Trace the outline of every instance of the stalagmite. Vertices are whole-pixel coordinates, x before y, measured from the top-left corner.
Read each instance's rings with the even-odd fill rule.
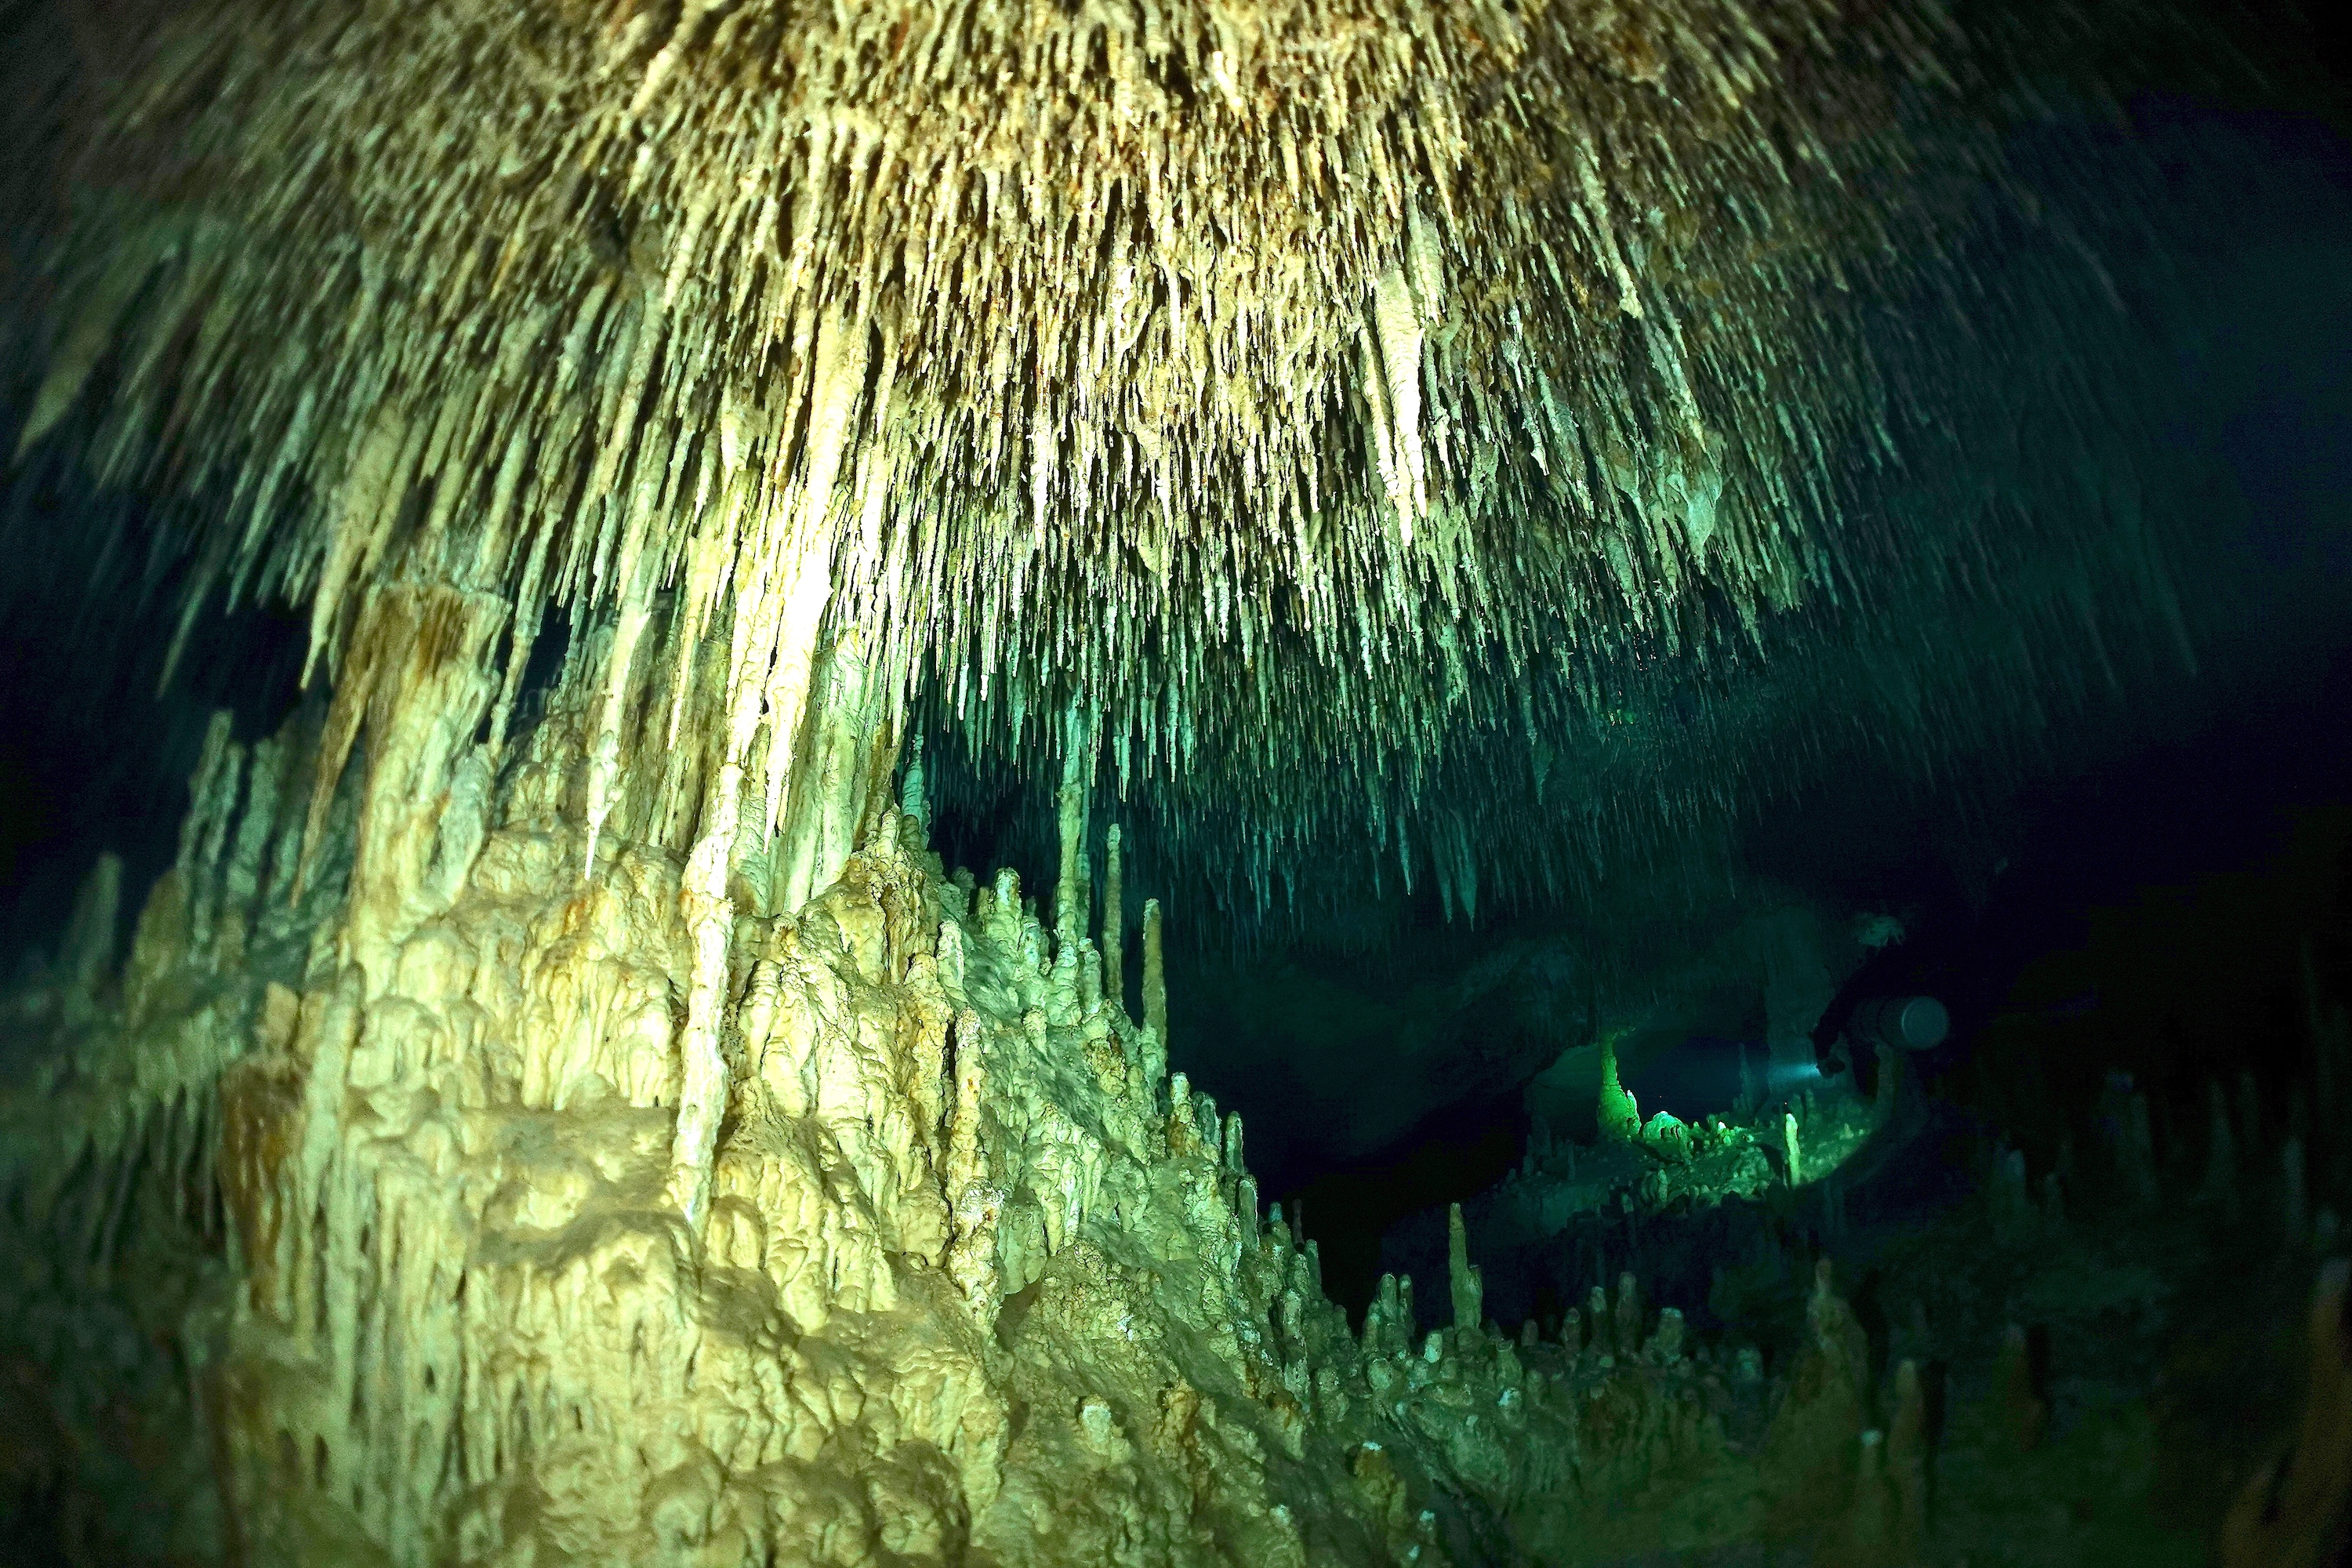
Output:
[[[1861,1433],[1847,1527],[1847,1541],[1867,1561],[1886,1552],[1893,1545],[1895,1504],[1888,1478],[1885,1433],[1874,1428]]]
[[[1059,868],[1055,889],[1054,921],[1058,937],[1071,942],[1087,931],[1089,913],[1082,899],[1092,756],[1075,745],[1068,752],[1057,803],[1059,835]]]
[[[1998,1416],[2011,1443],[2019,1451],[2032,1451],[2039,1447],[2047,1429],[2049,1412],[2026,1329],[2013,1323],[2006,1328],[1995,1374],[1995,1398],[1998,1403]]]
[[[1928,1468],[1930,1440],[1927,1407],[1918,1363],[1905,1359],[1896,1368],[1894,1414],[1889,1424],[1886,1449],[1887,1470],[1896,1499],[1895,1548],[1906,1558],[1916,1558],[1925,1547],[1927,1536]]]
[[[1483,1284],[1479,1268],[1468,1261],[1462,1206],[1457,1203],[1448,1206],[1448,1247],[1449,1281],[1454,1329],[1457,1337],[1475,1337],[1480,1333],[1484,1325]]]
[[[1157,1053],[1150,1076],[1155,1081],[1164,1071],[1165,1054],[1168,1047],[1168,1005],[1161,911],[1158,900],[1146,900],[1143,914],[1143,940],[1144,945],[1142,984],[1144,1026],[1149,1042],[1147,1049]]]
[[[1995,1149],[1988,1181],[1989,1199],[1997,1229],[2008,1239],[2021,1239],[2032,1234],[2037,1217],[2025,1157],[2022,1150]]]
[[[1103,989],[1111,1005],[1123,1012],[1126,1006],[1123,965],[1124,926],[1123,914],[1124,893],[1120,826],[1114,823],[1106,831],[1104,878],[1100,942]]]
[[[1614,1037],[1604,1037],[1601,1043],[1601,1073],[1597,1115],[1601,1129],[1606,1137],[1629,1142],[1638,1141],[1643,1127],[1637,1101],[1619,1079]]]
[[[1630,1271],[1619,1276],[1617,1297],[1609,1313],[1617,1355],[1629,1360],[1642,1349],[1646,1312],[1636,1277]]]
[[[1643,1355],[1654,1363],[1670,1365],[1680,1361],[1685,1350],[1685,1318],[1678,1308],[1667,1307],[1661,1310],[1656,1330],[1643,1348]]]
[[[2237,1209],[2239,1196],[2236,1141],[2231,1129],[2227,1098],[2219,1079],[2208,1083],[2210,1113],[2206,1171],[2198,1194],[2200,1201],[2213,1205],[2233,1217]]]

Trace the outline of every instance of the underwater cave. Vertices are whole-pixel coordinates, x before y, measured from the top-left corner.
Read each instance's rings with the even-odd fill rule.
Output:
[[[12,1565],[809,1568],[2343,1568],[2352,1557],[2352,68],[2318,6],[2277,0],[0,0],[0,1562]]]

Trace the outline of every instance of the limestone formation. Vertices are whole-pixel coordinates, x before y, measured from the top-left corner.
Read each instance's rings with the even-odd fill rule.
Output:
[[[568,626],[593,668],[585,869],[633,752],[623,711],[661,668],[674,702],[663,733],[719,753],[673,778],[662,811],[705,830],[690,876],[715,929],[714,861],[743,819],[788,835],[767,869],[780,902],[804,900],[839,869],[868,770],[859,746],[920,723],[937,787],[1010,765],[1054,788],[1070,768],[1161,800],[1139,868],[1297,922],[1381,879],[1428,878],[1461,917],[1586,877],[1596,845],[1719,832],[1728,805],[1780,788],[1809,752],[1876,729],[1920,750],[2047,728],[2015,695],[2071,650],[2113,669],[2095,616],[2155,626],[2189,656],[2166,543],[2140,516],[2126,409],[2080,423],[2116,492],[2084,512],[2072,489],[2087,457],[2021,446],[2014,395],[1956,413],[1952,385],[2034,386],[2072,410],[2132,395],[2099,370],[2113,330],[2052,200],[2006,166],[2003,134],[2029,98],[2192,53],[2160,10],[2116,0],[2087,58],[2070,23],[1997,7],[1970,26],[1914,0],[1829,18],[1788,0],[1643,0],[1640,5],[1332,5],[812,8],[797,1],[521,7],[132,3],[109,11],[106,43],[38,11],[8,61],[10,229],[48,237],[0,331],[38,371],[14,406],[17,460],[102,495],[171,498],[167,525],[121,516],[114,552],[177,584],[174,658],[213,606],[282,601],[308,620],[311,661],[362,710],[392,668],[379,599],[427,584],[465,603],[463,664],[493,686],[492,739],[507,738],[533,649]],[[1874,338],[1869,310],[1931,294],[1975,300],[1969,329],[1905,345]],[[1757,722],[1801,733],[1727,785],[1664,764]],[[1985,452],[2016,453],[2018,493],[2059,486],[2031,528],[1983,502]],[[1917,658],[1914,603],[2008,628]],[[1776,1050],[1817,1002],[1818,975],[1791,954],[1775,991]],[[2042,244],[2050,267],[1978,273],[1976,246]],[[1689,677],[1706,693],[1695,723],[1674,712]],[[1822,646],[1845,701],[1820,702]],[[764,781],[739,805],[719,769]]]
[[[1933,389],[2003,368],[2114,430],[2071,325],[2097,270],[2029,287],[1976,270],[1970,242],[2040,226],[2042,199],[2006,174],[2012,89],[2080,76],[2073,24],[1901,0],[1837,16],[1801,0],[1045,5],[137,0],[118,8],[20,6],[0,69],[8,550],[37,539],[51,489],[87,498],[99,555],[166,605],[162,670],[204,657],[210,613],[263,603],[299,617],[310,700],[275,735],[209,730],[176,849],[115,958],[123,864],[98,861],[58,950],[0,1008],[23,1077],[0,1091],[0,1303],[69,1488],[126,1560],[422,1564],[1431,1563],[1592,1553],[1843,1526],[1853,1472],[1906,1493],[1911,1433],[1876,1470],[1866,1342],[1823,1270],[1793,1373],[1717,1377],[1628,1273],[1555,1348],[1488,1335],[1469,1234],[1454,1230],[1454,1334],[1423,1337],[1402,1280],[1352,1334],[1294,1219],[1262,1215],[1237,1121],[1170,1066],[1168,931],[1433,878],[1448,919],[1572,880],[1597,836],[1663,840],[1791,774],[1648,792],[1663,747],[1819,704],[1802,649],[1817,640],[1907,737],[1960,716],[1981,746],[2046,723],[1978,698],[2092,642],[2106,602],[2190,641],[2130,468],[2042,533],[1979,494],[1947,426],[2017,436],[2004,406],[1947,419]],[[1047,879],[949,868],[929,848],[933,797],[995,766],[1049,790]],[[1932,680],[1889,605],[1909,594],[2004,634]],[[1872,309],[1930,291],[1983,302],[1951,343],[1883,353]],[[1612,1129],[1673,1170],[1756,1152],[1640,1115],[1611,1071]],[[1782,1055],[1819,985],[1795,963],[1773,1010]],[[1143,901],[1139,1022],[1127,1009],[1128,879]],[[2120,2],[2114,52],[2173,32]],[[1723,688],[1685,723],[1667,667]],[[1913,489],[1857,477],[1914,456]],[[2014,473],[2080,472],[2036,446]]]
[[[1596,1117],[1604,1137],[1623,1142],[1638,1142],[1643,1126],[1637,1100],[1623,1087],[1619,1078],[1614,1038],[1605,1037],[1601,1042],[1601,1075]]]
[[[1455,1332],[1416,1348],[1409,1285],[1390,1281],[1357,1337],[1322,1292],[1315,1250],[1280,1215],[1262,1226],[1234,1120],[1153,1062],[1154,1036],[1101,992],[1086,929],[1043,930],[1011,879],[948,878],[899,796],[877,793],[841,876],[794,910],[771,909],[752,880],[711,964],[688,857],[648,837],[659,779],[625,771],[597,786],[586,735],[603,722],[601,680],[582,675],[478,792],[420,796],[389,744],[312,804],[331,715],[246,749],[218,725],[194,780],[183,861],[155,884],[119,969],[78,945],[8,1016],[44,1033],[47,1068],[0,1102],[12,1320],[38,1344],[114,1312],[186,1358],[177,1395],[136,1355],[103,1373],[153,1405],[152,1453],[121,1528],[134,1554],[285,1563],[358,1557],[400,1563],[1426,1562],[1500,1531],[1557,1552],[1665,1475],[1759,1476],[1718,1430],[1729,1398],[1687,1361],[1679,1312],[1650,1314],[1631,1275],[1591,1311],[1592,1355],[1488,1336],[1456,1211]],[[698,1205],[677,1183],[707,965],[722,1096]],[[630,705],[624,724],[664,725],[671,704],[657,688]],[[81,907],[103,905],[121,872],[97,867]]]

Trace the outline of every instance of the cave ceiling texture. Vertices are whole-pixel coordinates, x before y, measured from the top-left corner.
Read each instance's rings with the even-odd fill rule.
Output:
[[[2338,65],[2311,16],[2267,0],[0,0],[0,939],[24,952],[0,1007],[0,1559],[232,1564],[2192,1563],[2320,1568],[2352,1531],[2352,1400],[2331,1205],[2351,1202],[2352,769],[2352,165]],[[2126,905],[2162,864],[2201,890],[2060,930],[2056,910]]]

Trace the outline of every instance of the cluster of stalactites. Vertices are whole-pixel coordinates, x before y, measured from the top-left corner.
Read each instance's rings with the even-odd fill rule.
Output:
[[[1353,781],[1348,759],[1332,763],[1337,786],[1285,803],[1238,788],[1221,800],[1187,788],[1172,801],[1139,796],[1139,830],[1129,837],[1140,879],[1219,918],[1193,934],[1240,950],[1359,927],[1351,905],[1424,899],[1443,920],[1474,926],[1526,907],[1588,906],[1626,872],[1685,886],[1694,900],[1718,897],[1737,872],[1740,836],[1761,806],[1789,800],[1861,758],[1895,787],[1999,791],[2068,760],[2060,715],[2083,720],[2119,694],[2194,664],[2193,645],[2170,634],[2179,607],[2162,552],[2142,539],[2105,559],[2067,563],[2038,584],[2010,579],[2000,612],[1979,604],[1903,630],[1811,650],[1793,649],[1738,682],[1637,689],[1592,710],[1556,687],[1531,695],[1535,721],[1470,731],[1426,764],[1420,780]],[[1017,783],[1003,768],[942,757],[929,770],[943,804],[984,818]],[[1046,863],[1045,815],[1024,814],[993,848],[1014,862]]]
[[[1434,615],[1412,675],[1305,659],[1257,659],[1229,696],[1256,721],[1226,728],[1161,779],[1149,752],[1111,738],[1103,759],[1122,787],[1148,778],[1161,821],[1139,844],[1154,884],[1224,912],[1237,942],[1300,935],[1370,893],[1429,891],[1446,919],[1475,921],[1482,908],[1582,897],[1631,864],[1652,873],[1699,845],[1721,851],[1697,879],[1717,886],[1746,818],[1862,755],[1911,786],[2002,789],[2063,761],[2073,719],[2200,662],[2180,584],[2203,569],[2183,555],[2185,518],[2161,510],[2161,494],[2184,479],[2154,468],[2168,395],[2102,257],[2163,205],[2147,167],[2114,168],[2080,148],[2035,170],[2041,204],[1978,252],[1999,257],[1965,307],[1965,331],[1920,331],[1912,318],[1961,304],[1933,268],[1870,338],[1874,420],[1859,462],[1811,466],[1777,511],[1842,518],[1835,545],[1805,557],[1820,592],[1777,611],[1688,595],[1659,616],[1589,619],[1572,605],[1541,655],[1520,667],[1474,619]],[[1018,688],[949,707],[946,681],[932,683],[940,731],[1018,755],[1051,728]],[[2171,234],[2191,234],[2219,215],[2175,203]]]
[[[2180,478],[2150,466],[2168,394],[2145,373],[2148,345],[2111,302],[2111,280],[2046,234],[2009,258],[2005,289],[1979,301],[1977,331],[1946,338],[1892,327],[1879,356],[1903,463],[1840,475],[1833,485],[1850,526],[1833,596],[1786,612],[1557,644],[1513,680],[1493,680],[1458,638],[1419,674],[1456,695],[1424,728],[1344,668],[1333,679],[1344,700],[1313,701],[1325,675],[1307,661],[1259,663],[1260,721],[1198,752],[1177,775],[1161,780],[1099,723],[1086,732],[1122,796],[1139,875],[1193,908],[1221,911],[1216,927],[1244,947],[1321,931],[1353,906],[1402,893],[1466,923],[1501,909],[1585,900],[1629,868],[1652,878],[1688,870],[1694,889],[1719,891],[1748,822],[1859,759],[1899,787],[2001,791],[2065,761],[2080,720],[2198,666],[2196,609],[2180,584],[2206,572],[2160,496]],[[1002,689],[961,713],[937,681],[924,698],[942,805],[996,816],[1022,776],[1022,752],[1061,744],[1061,717]],[[1032,812],[996,851],[1034,865],[1051,855]],[[1970,385],[2004,389],[1999,403],[1948,395]]]
[[[941,12],[904,5],[830,11],[768,3],[617,13],[603,31],[545,4],[501,13],[210,5],[128,52],[131,86],[71,151],[98,163],[136,164],[148,135],[171,139],[173,204],[127,180],[65,237],[47,367],[23,437],[70,431],[106,483],[205,485],[216,514],[187,542],[193,597],[275,595],[310,606],[314,661],[336,668],[380,584],[423,577],[510,603],[501,728],[546,605],[609,626],[607,689],[622,690],[635,661],[719,658],[725,763],[781,780],[823,649],[851,632],[887,682],[929,682],[953,720],[1053,769],[1063,711],[1082,693],[1120,779],[1180,776],[1204,755],[1286,782],[1294,754],[1418,756],[1570,651],[1635,637],[1698,642],[1824,587],[1834,564],[1834,454],[1886,438],[1884,397],[1842,300],[1947,264],[1940,191],[1973,182],[1984,145],[1922,160],[1905,118],[1967,51],[1922,8],[1891,7],[1826,37],[1811,7],[1752,0],[1654,0],[1635,15],[1478,5],[1342,16],[1325,5]]]

